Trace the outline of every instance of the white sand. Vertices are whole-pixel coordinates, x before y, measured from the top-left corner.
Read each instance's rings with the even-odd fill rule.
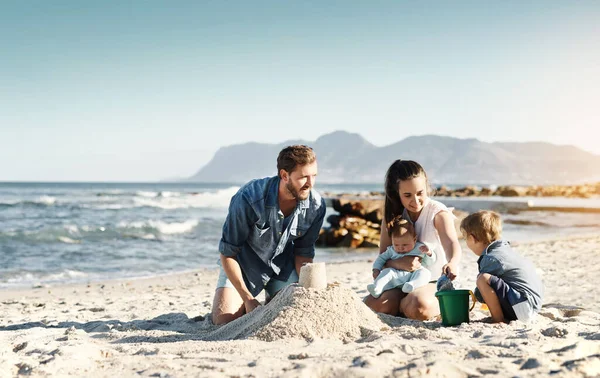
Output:
[[[439,321],[418,322],[386,316],[377,317],[359,301],[366,293],[366,285],[371,282],[371,261],[377,252],[368,253],[363,261],[327,265],[328,288],[320,290],[296,286],[288,288],[268,304],[228,325],[216,328],[207,320],[194,320],[199,314],[209,314],[217,273],[213,270],[143,279],[0,292],[0,377],[11,377],[21,373],[33,376],[156,377],[234,376],[345,377],[374,376],[503,376],[599,376],[600,372],[600,300],[596,282],[600,274],[600,236],[519,245],[518,249],[534,261],[542,272],[546,287],[545,306],[534,323],[488,324],[487,314],[477,305],[471,314],[471,323],[453,327],[442,327]],[[475,256],[465,249],[460,286],[472,289],[477,270]]]

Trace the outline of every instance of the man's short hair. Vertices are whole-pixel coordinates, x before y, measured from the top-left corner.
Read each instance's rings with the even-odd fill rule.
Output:
[[[280,170],[283,169],[289,173],[293,172],[297,166],[301,166],[313,163],[316,159],[316,155],[311,147],[304,145],[291,145],[281,150],[277,159],[277,171],[279,176]]]
[[[461,231],[465,236],[472,235],[476,241],[486,244],[490,244],[494,241],[501,239],[502,233],[502,223],[500,215],[496,212],[488,210],[483,210],[476,212],[469,215],[462,220],[460,226]]]
[[[391,238],[393,236],[398,237],[402,237],[408,234],[413,237],[416,237],[416,233],[413,226],[409,221],[405,219],[400,216],[397,216],[390,221],[387,225],[388,234]]]

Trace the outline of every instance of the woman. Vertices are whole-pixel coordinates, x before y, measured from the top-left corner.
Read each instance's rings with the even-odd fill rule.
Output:
[[[417,162],[406,160],[396,160],[389,168],[386,174],[385,191],[384,217],[381,228],[380,245],[380,254],[392,243],[387,231],[386,224],[396,216],[401,215],[406,219],[412,222],[417,233],[417,240],[434,246],[434,250],[437,255],[437,263],[430,267],[432,278],[436,279],[443,274],[452,280],[456,278],[459,262],[462,254],[454,224],[454,216],[446,206],[439,202],[429,198],[429,185],[425,171]],[[440,313],[438,302],[435,296],[436,285],[434,281],[408,294],[404,293],[399,289],[386,290],[378,299],[369,295],[365,300],[365,304],[375,311],[396,316],[402,314],[409,319],[424,320],[432,318]],[[413,271],[421,267],[420,258],[408,256],[388,262],[386,266],[397,269]]]

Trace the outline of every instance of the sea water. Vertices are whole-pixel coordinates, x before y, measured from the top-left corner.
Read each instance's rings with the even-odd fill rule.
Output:
[[[203,268],[216,268],[221,231],[231,197],[239,189],[239,185],[186,183],[0,183],[0,287],[30,287],[31,285],[97,281],[106,279],[144,277]],[[505,214],[506,223],[505,237],[519,241],[540,240],[583,233],[591,234],[600,232],[600,214],[562,213],[552,212],[525,212],[517,214]],[[374,256],[378,251],[317,247],[316,261],[344,261]],[[322,184],[315,189],[326,192],[363,194],[382,190],[381,184],[333,185]],[[335,213],[332,208],[327,208],[327,215]]]

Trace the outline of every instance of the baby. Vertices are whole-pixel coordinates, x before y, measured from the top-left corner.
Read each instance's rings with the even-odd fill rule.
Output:
[[[402,286],[402,292],[409,293],[413,291],[418,287],[426,285],[431,279],[431,273],[426,267],[431,266],[437,259],[435,254],[424,244],[416,241],[416,233],[411,223],[404,219],[398,216],[389,223],[387,229],[392,241],[392,246],[389,246],[385,252],[381,253],[373,263],[373,273],[374,283],[367,286],[367,289],[374,298],[378,298],[383,291]],[[398,259],[405,256],[418,256],[422,258],[422,267],[412,272],[390,268],[382,269],[386,262],[391,259]]]

